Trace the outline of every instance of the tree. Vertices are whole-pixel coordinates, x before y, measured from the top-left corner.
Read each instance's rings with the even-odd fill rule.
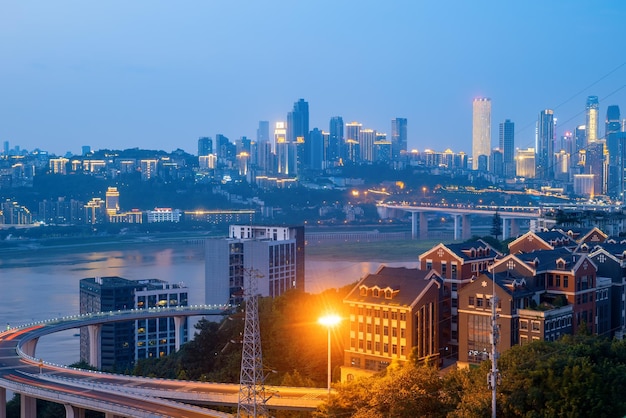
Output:
[[[490,233],[497,239],[503,233],[502,222],[501,216],[500,216],[498,211],[496,210],[493,217],[492,222],[492,227]]]

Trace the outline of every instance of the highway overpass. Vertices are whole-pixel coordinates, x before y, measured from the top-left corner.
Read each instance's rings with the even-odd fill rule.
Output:
[[[21,395],[21,417],[26,418],[36,418],[35,399],[42,399],[64,404],[67,417],[82,417],[86,409],[104,412],[107,418],[119,417],[226,417],[231,415],[194,405],[211,405],[236,406],[238,402],[239,384],[210,383],[144,378],[81,370],[43,362],[36,357],[36,345],[40,337],[52,333],[85,326],[96,327],[104,323],[119,321],[131,321],[144,318],[176,317],[230,314],[231,306],[198,306],[121,311],[71,316],[29,324],[4,331],[0,335],[0,418],[6,418],[6,391],[10,390]],[[327,389],[307,388],[273,387],[267,386],[266,391],[270,398],[267,403],[269,409],[313,410],[327,399]]]

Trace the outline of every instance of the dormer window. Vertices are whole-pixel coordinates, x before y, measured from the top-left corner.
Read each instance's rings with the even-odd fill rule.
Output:
[[[387,299],[391,299],[392,297],[392,291],[388,289],[385,292],[385,298]]]
[[[483,255],[483,250],[479,248],[478,251],[477,255],[478,257],[482,257]]]
[[[367,296],[367,287],[361,287],[360,290],[360,296]]]
[[[557,265],[557,269],[562,270],[566,269],[565,268],[565,261],[561,259],[559,260],[557,260],[556,265]]]
[[[475,258],[476,256],[476,252],[474,248],[473,247],[470,251],[470,256],[471,258]]]
[[[379,297],[379,290],[378,288],[374,288],[373,291],[373,296],[375,297]]]

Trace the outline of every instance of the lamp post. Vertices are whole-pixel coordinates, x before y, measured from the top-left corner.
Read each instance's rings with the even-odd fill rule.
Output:
[[[328,364],[327,374],[327,378],[328,398],[330,401],[331,381],[331,329],[341,321],[341,319],[338,315],[330,314],[319,318],[318,322],[326,327],[328,331],[328,359],[327,366]]]

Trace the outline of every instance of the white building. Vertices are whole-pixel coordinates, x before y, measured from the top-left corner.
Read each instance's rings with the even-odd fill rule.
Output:
[[[228,238],[208,239],[205,243],[205,303],[210,304],[240,303],[243,296],[243,286],[250,274],[256,274],[258,295],[274,297],[278,296],[290,289],[304,290],[304,227],[253,226],[247,225],[230,225]]]
[[[159,222],[179,222],[181,217],[181,212],[179,209],[165,208],[156,208],[153,210],[146,211],[148,223]]]

